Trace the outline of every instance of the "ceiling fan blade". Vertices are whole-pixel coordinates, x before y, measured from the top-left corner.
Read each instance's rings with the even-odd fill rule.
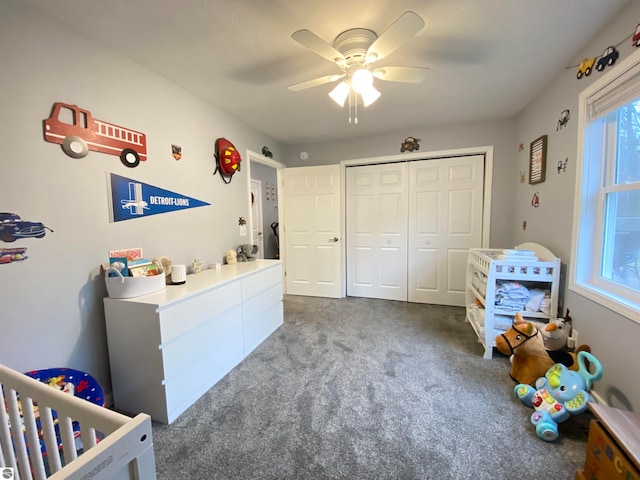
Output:
[[[391,53],[418,33],[425,25],[423,19],[414,12],[408,11],[402,15],[384,32],[380,35],[368,49],[366,54],[367,58],[374,58],[369,63],[382,59]]]
[[[298,91],[310,88],[324,84],[333,82],[345,76],[345,74],[335,74],[321,77],[307,81],[295,84],[288,86],[289,91]]]
[[[371,73],[377,78],[387,81],[391,81],[409,83],[420,83],[425,79],[428,68],[414,67],[385,66],[374,70]]]
[[[327,60],[334,62],[340,62],[338,61],[346,62],[345,58],[340,52],[317,36],[309,30],[304,29],[294,32],[290,37],[304,47],[309,49]]]

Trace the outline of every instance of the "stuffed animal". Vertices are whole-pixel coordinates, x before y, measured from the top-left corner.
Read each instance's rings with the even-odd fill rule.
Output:
[[[226,262],[227,264],[232,265],[237,263],[237,254],[236,250],[229,250],[225,252],[225,256]]]
[[[581,351],[577,357],[577,362],[580,366],[578,371],[569,370],[563,364],[555,364],[547,371],[545,375],[537,380],[534,388],[527,384],[518,384],[514,389],[515,395],[526,405],[535,409],[530,419],[536,429],[536,433],[539,438],[546,441],[553,441],[558,438],[558,424],[565,421],[572,415],[584,412],[587,408],[587,404],[591,399],[589,392],[593,382],[602,378],[603,372],[602,366],[595,356],[587,352]],[[593,365],[594,373],[589,372],[589,365]]]
[[[565,318],[559,318],[551,320],[542,330],[542,333],[545,347],[547,351],[555,351],[563,349],[567,346],[567,341],[571,331],[571,318],[569,314],[568,308]]]
[[[242,262],[255,261],[258,249],[257,245],[244,244],[237,248],[237,261]]]
[[[538,378],[544,375],[547,370],[556,363],[562,363],[573,370],[577,370],[576,353],[568,352],[556,361],[545,348],[543,336],[533,322],[525,321],[521,314],[517,311],[513,326],[507,331],[496,337],[496,348],[505,355],[511,355],[511,366],[510,375],[516,382],[533,386]],[[581,345],[576,352],[591,350],[587,345]]]

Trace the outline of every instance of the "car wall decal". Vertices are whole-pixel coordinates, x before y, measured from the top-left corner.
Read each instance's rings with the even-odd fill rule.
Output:
[[[22,220],[20,216],[14,213],[0,212],[0,241],[7,242],[11,242],[28,238],[43,238],[46,234],[47,229],[51,232],[54,231],[40,222],[27,221]]]

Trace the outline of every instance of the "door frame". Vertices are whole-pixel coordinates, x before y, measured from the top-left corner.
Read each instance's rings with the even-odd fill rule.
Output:
[[[254,151],[247,149],[246,152],[246,165],[247,173],[246,177],[247,199],[247,206],[249,213],[249,228],[250,243],[254,244],[253,231],[253,219],[251,213],[251,163],[256,162],[276,169],[277,179],[278,223],[282,226],[282,217],[280,205],[282,205],[282,195],[283,191],[282,186],[282,179],[281,170],[287,167],[283,164]],[[280,247],[280,260],[284,266],[285,263],[283,249]],[[284,284],[284,268],[283,270],[283,286]]]
[[[406,161],[407,162],[420,160],[439,159],[451,157],[477,155],[484,155],[485,160],[484,165],[483,217],[482,222],[482,248],[488,248],[490,239],[490,230],[493,170],[493,146],[480,146],[475,147],[425,152],[406,153],[384,156],[359,158],[341,161],[341,197],[342,206],[346,205],[346,168],[350,166],[379,164]],[[342,297],[346,297],[346,284],[347,244],[346,239],[341,245],[343,258],[341,271]],[[346,231],[346,208],[341,208],[341,221],[343,236]]]

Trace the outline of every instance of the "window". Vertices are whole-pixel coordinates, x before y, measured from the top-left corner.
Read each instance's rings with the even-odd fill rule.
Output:
[[[635,321],[640,323],[640,52],[638,50],[579,95],[578,170],[576,180],[576,198],[570,284],[571,289]]]

